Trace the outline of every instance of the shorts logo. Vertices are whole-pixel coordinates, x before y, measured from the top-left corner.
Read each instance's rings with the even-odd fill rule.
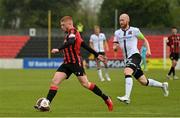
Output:
[[[76,75],[79,75],[77,76],[81,75],[81,72],[76,72]]]

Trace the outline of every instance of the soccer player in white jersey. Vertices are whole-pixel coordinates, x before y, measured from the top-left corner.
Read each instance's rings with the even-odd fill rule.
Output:
[[[105,47],[108,52],[109,50],[108,43],[107,43],[105,34],[100,32],[100,27],[96,25],[94,27],[94,34],[91,35],[90,38],[89,42],[91,47],[92,48],[99,54],[103,55],[105,59],[104,63],[103,61],[105,68],[105,76],[107,80],[107,81],[111,81],[111,80],[108,73],[107,58],[105,55]],[[98,74],[100,81],[105,81],[104,76],[103,78],[102,71],[100,61],[101,60],[96,60],[97,66]]]
[[[151,53],[148,41],[143,35],[138,28],[133,27],[129,26],[130,19],[128,15],[129,14],[121,14],[119,18],[120,27],[122,27],[116,31],[115,30],[114,46],[112,47],[117,48],[118,45],[123,51],[125,63],[124,73],[125,77],[125,96],[119,97],[119,96],[116,98],[122,102],[127,103],[127,104],[130,103],[130,97],[133,84],[132,76],[134,76],[134,78],[143,85],[145,86],[149,86],[161,88],[163,90],[164,96],[168,96],[169,93],[168,88],[168,83],[166,82],[161,83],[151,78],[146,78],[142,71],[140,66],[141,58],[139,51],[137,47],[138,39],[140,39],[144,41],[145,45],[147,48],[147,56],[150,56],[151,54]]]

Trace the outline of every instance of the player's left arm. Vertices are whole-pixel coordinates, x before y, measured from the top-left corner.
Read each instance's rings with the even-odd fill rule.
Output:
[[[81,44],[82,47],[91,53],[97,58],[102,61],[105,61],[104,57],[102,57],[104,56],[99,54],[88,45],[83,41]]]
[[[139,32],[137,36],[137,38],[143,40],[147,49],[147,56],[150,56],[151,54],[151,52],[148,40],[147,40],[141,32]]]
[[[91,53],[94,54],[95,57],[98,57],[98,53],[92,48],[83,41],[81,44],[82,47]]]

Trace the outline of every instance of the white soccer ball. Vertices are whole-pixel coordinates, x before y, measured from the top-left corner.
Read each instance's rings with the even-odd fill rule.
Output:
[[[50,101],[48,99],[44,98],[40,98],[38,99],[36,104],[39,110],[44,111],[49,111],[50,109]]]

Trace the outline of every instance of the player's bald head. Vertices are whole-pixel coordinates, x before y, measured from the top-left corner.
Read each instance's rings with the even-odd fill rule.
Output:
[[[125,21],[130,22],[130,18],[128,14],[124,13],[120,15],[119,19],[124,19]]]
[[[119,22],[122,29],[126,30],[129,26],[130,19],[128,14],[124,13],[120,15],[119,18]]]

